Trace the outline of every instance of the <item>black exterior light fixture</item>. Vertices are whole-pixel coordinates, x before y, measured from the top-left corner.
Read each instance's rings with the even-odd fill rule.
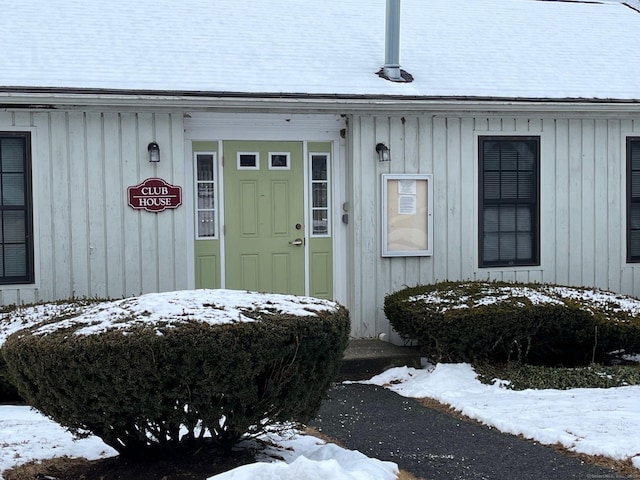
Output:
[[[149,160],[149,162],[155,163],[160,162],[160,148],[159,146],[156,142],[152,142],[148,144]]]
[[[390,155],[390,149],[386,145],[382,143],[378,143],[375,148],[380,162],[387,162],[391,160]]]

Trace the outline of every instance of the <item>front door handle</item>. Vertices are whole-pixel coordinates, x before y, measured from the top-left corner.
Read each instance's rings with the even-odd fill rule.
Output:
[[[304,244],[304,240],[301,238],[297,238],[297,239],[287,242],[291,245],[296,246],[300,246]]]

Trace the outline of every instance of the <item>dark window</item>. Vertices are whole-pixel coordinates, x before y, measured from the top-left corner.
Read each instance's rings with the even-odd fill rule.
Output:
[[[640,262],[640,137],[629,137],[627,140],[627,262]]]
[[[33,249],[30,168],[30,134],[24,133],[0,132],[0,284],[23,283],[32,283],[34,278],[33,267]]]
[[[539,137],[479,137],[479,267],[534,265],[539,265]]]

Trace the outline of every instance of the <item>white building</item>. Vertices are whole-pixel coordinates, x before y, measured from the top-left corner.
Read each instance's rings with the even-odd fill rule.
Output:
[[[399,46],[391,34],[385,48],[385,16],[400,2],[379,0],[319,1],[151,0],[95,2],[28,0],[4,4],[0,24],[0,173],[1,177],[0,304],[12,304],[85,296],[118,298],[148,292],[207,287],[283,292],[335,298],[351,310],[354,337],[392,333],[382,310],[384,296],[407,285],[457,279],[495,279],[594,286],[640,296],[640,15],[636,1],[442,0],[406,0],[401,4]],[[155,143],[159,149],[159,161],[149,161]]]

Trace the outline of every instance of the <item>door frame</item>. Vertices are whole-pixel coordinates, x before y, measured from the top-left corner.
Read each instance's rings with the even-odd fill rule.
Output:
[[[195,254],[194,239],[195,219],[192,141],[218,142],[218,176],[219,228],[224,225],[224,173],[221,167],[222,157],[222,141],[228,140],[275,141],[294,141],[303,143],[305,222],[305,238],[309,232],[308,192],[309,184],[307,143],[312,142],[332,142],[331,156],[332,202],[331,226],[333,247],[333,299],[345,305],[348,304],[349,293],[347,289],[348,266],[347,259],[347,225],[342,220],[347,200],[346,181],[345,142],[340,132],[346,127],[346,120],[338,115],[233,114],[193,113],[185,115],[184,125],[185,133],[185,178],[189,180],[185,184],[185,205],[188,209],[187,228],[188,263],[187,270],[189,288],[195,288]],[[225,288],[225,241],[224,234],[220,234],[220,252],[221,288]],[[309,249],[305,244],[305,294],[310,290]],[[236,160],[226,159],[227,162]]]

